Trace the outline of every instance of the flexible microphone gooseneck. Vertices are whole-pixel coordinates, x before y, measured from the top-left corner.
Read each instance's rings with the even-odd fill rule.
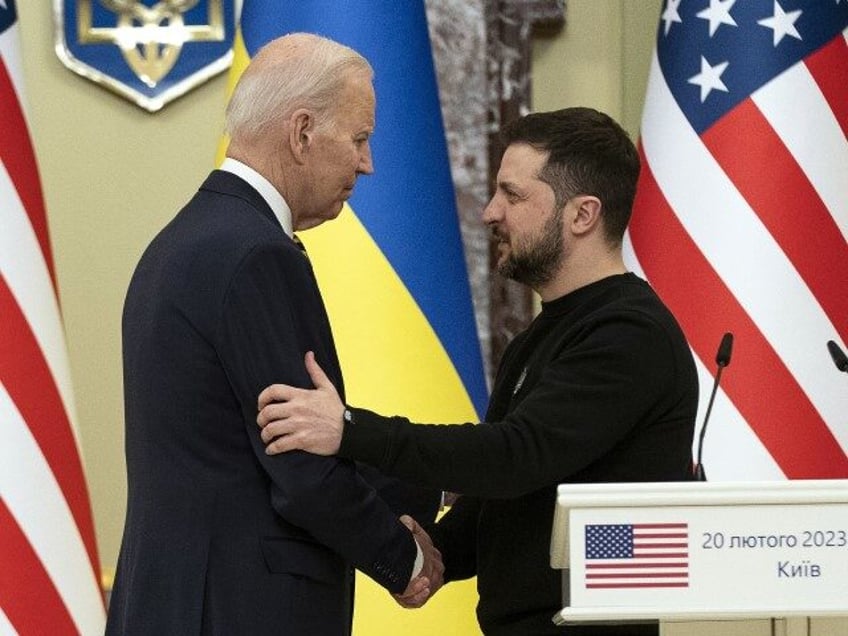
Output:
[[[839,371],[848,373],[848,357],[835,341],[827,341],[827,346],[834,363]]]
[[[697,462],[695,466],[694,476],[696,481],[707,481],[702,462],[703,443],[708,422],[715,397],[719,384],[723,369],[730,364],[733,342],[733,334],[727,331],[722,338],[716,356],[717,371],[702,427],[700,433],[698,447]]]

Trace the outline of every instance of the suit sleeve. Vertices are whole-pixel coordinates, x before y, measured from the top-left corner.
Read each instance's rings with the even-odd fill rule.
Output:
[[[412,517],[422,525],[434,522],[441,507],[442,491],[438,489],[419,486],[384,474],[372,466],[357,462],[357,472],[370,486],[374,488],[377,494],[390,508],[397,516],[408,515]]]
[[[655,437],[648,446],[662,455],[665,443],[660,430],[641,431],[642,423],[651,420],[650,411],[671,384],[675,371],[666,362],[670,345],[662,329],[649,318],[636,315],[596,326],[579,345],[554,354],[541,371],[540,378],[503,420],[481,424],[442,425],[414,424],[401,417],[384,417],[363,409],[354,409],[356,423],[345,426],[339,455],[373,464],[382,471],[424,485],[484,498],[515,498],[559,481],[566,481],[636,433]],[[650,460],[643,458],[645,480],[650,480]]]
[[[266,455],[256,422],[258,393],[269,384],[280,382],[303,387],[312,387],[303,363],[305,351],[314,350],[320,361],[327,359],[332,343],[322,325],[326,318],[310,268],[301,254],[278,244],[263,244],[251,249],[235,272],[224,295],[219,319],[218,350],[222,364],[242,409],[245,429],[257,460],[269,477],[272,507],[285,520],[308,531],[317,541],[329,547],[381,585],[393,592],[402,592],[408,584],[416,553],[414,539],[389,507],[358,474],[354,462],[342,459],[318,457],[299,452],[272,456]]]

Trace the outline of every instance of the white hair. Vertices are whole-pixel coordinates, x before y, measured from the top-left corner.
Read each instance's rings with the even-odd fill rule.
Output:
[[[305,33],[293,33],[272,41],[260,49],[238,81],[226,111],[226,131],[233,138],[240,137],[255,139],[265,134],[277,123],[284,120],[297,109],[306,108],[314,112],[319,129],[332,123],[333,108],[338,105],[336,100],[351,73],[359,70],[373,78],[373,69],[365,58],[353,49],[321,36]]]

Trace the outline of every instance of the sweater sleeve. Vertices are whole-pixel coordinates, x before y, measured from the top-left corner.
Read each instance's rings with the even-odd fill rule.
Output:
[[[581,333],[579,338],[545,354],[527,374],[527,379],[513,397],[515,403],[503,420],[476,425],[420,425],[399,417],[388,418],[356,408],[354,424],[345,427],[339,455],[371,463],[383,471],[424,485],[486,498],[513,498],[554,483],[568,480],[615,449],[634,440],[662,449],[662,412],[663,396],[671,386],[675,371],[667,334],[651,317],[639,312],[620,312],[606,320],[599,320]]]

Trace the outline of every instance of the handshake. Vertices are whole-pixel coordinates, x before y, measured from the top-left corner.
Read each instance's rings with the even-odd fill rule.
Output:
[[[422,607],[443,584],[444,567],[439,550],[435,547],[426,531],[411,517],[403,514],[399,519],[411,532],[423,556],[423,564],[419,573],[413,577],[403,594],[392,594],[398,604],[409,609]]]

